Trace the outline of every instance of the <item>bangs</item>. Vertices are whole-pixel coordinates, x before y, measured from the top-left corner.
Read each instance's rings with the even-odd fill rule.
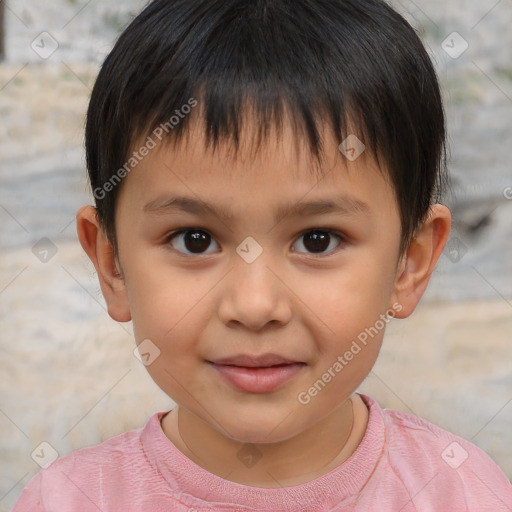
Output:
[[[297,137],[306,143],[312,155],[321,163],[324,131],[330,129],[340,144],[350,132],[349,121],[358,138],[377,156],[382,149],[390,147],[392,132],[382,114],[384,109],[397,112],[405,109],[394,103],[394,99],[386,96],[375,79],[378,74],[392,75],[379,42],[370,38],[361,45],[361,35],[382,29],[365,6],[357,9],[336,1],[336,9],[329,13],[329,2],[300,2],[295,5],[284,1],[228,2],[221,3],[191,2],[187,10],[181,2],[169,2],[166,16],[153,22],[163,25],[154,29],[175,34],[174,44],[164,45],[156,39],[151,46],[151,37],[145,33],[144,55],[137,55],[133,60],[145,63],[136,69],[137,77],[152,77],[144,86],[133,90],[134,95],[124,98],[134,113],[130,125],[130,139],[146,135],[166,123],[171,125],[165,135],[176,142],[180,141],[186,132],[192,116],[188,115],[176,122],[168,123],[191,98],[197,99],[208,145],[215,147],[222,141],[229,143],[235,152],[239,150],[241,133],[248,121],[257,124],[255,151],[268,137],[273,127],[281,130],[284,122],[290,122]],[[188,29],[180,38],[180,29],[172,12],[179,5],[188,11]],[[376,69],[376,54],[381,54],[381,69]],[[399,83],[387,84],[397,92]]]

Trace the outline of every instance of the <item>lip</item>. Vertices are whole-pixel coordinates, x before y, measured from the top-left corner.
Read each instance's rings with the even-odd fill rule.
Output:
[[[267,354],[256,356],[242,354],[212,361],[214,364],[253,368],[263,368],[281,365],[298,363],[298,361],[293,360],[274,354]]]
[[[213,361],[208,361],[227,383],[238,390],[251,393],[268,393],[276,390],[282,387],[291,379],[299,373],[305,365],[305,363],[295,361],[273,354],[268,354],[260,356],[238,355],[233,357],[221,359]]]

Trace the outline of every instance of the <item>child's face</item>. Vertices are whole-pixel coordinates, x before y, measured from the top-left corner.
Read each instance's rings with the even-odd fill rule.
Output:
[[[231,159],[222,145],[219,153],[206,152],[201,131],[191,133],[191,144],[167,145],[152,150],[126,178],[118,200],[116,216],[120,269],[125,280],[126,305],[132,318],[137,343],[149,338],[161,353],[147,368],[154,380],[176,402],[226,436],[242,442],[274,442],[290,438],[316,423],[349,397],[367,376],[377,357],[383,339],[386,312],[400,310],[394,290],[399,270],[400,218],[393,190],[367,152],[354,162],[347,162],[338,150],[338,140],[326,139],[323,178],[310,170],[306,153],[297,154],[291,132],[286,129],[280,145],[275,137],[253,158]],[[305,207],[303,216],[290,211],[303,203],[321,202],[338,203],[339,209]],[[295,363],[276,369],[246,369],[245,365],[267,366],[281,359]],[[231,219],[218,216],[199,206],[206,203],[219,210],[232,212]],[[190,211],[169,205],[176,196],[186,198]],[[249,359],[273,354],[277,359],[265,361]],[[171,238],[170,233],[186,228],[191,232]],[[322,231],[316,240],[311,231],[315,228]],[[286,214],[276,219],[278,210]]]

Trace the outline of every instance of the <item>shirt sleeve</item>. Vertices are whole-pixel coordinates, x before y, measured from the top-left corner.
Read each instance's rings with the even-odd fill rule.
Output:
[[[432,510],[432,504],[436,505],[434,510],[456,512],[512,512],[512,485],[504,473],[486,452],[472,443],[423,420],[404,413],[393,411],[388,414],[388,448],[386,461],[393,475],[410,496],[409,503],[413,510],[422,511]]]
[[[41,472],[38,472],[29,482],[23,490],[11,512],[46,512],[46,509],[43,504],[41,489]]]

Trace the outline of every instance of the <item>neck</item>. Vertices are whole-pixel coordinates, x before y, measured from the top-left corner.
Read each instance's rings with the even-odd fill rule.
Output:
[[[162,427],[166,435],[181,452],[195,463],[211,473],[240,484],[268,488],[296,485],[310,481],[333,470],[350,457],[359,444],[366,430],[368,412],[365,405],[357,394],[342,403],[316,424],[292,438],[280,442],[265,444],[247,444],[232,440],[222,435],[205,422],[189,411],[178,406],[162,419]]]

